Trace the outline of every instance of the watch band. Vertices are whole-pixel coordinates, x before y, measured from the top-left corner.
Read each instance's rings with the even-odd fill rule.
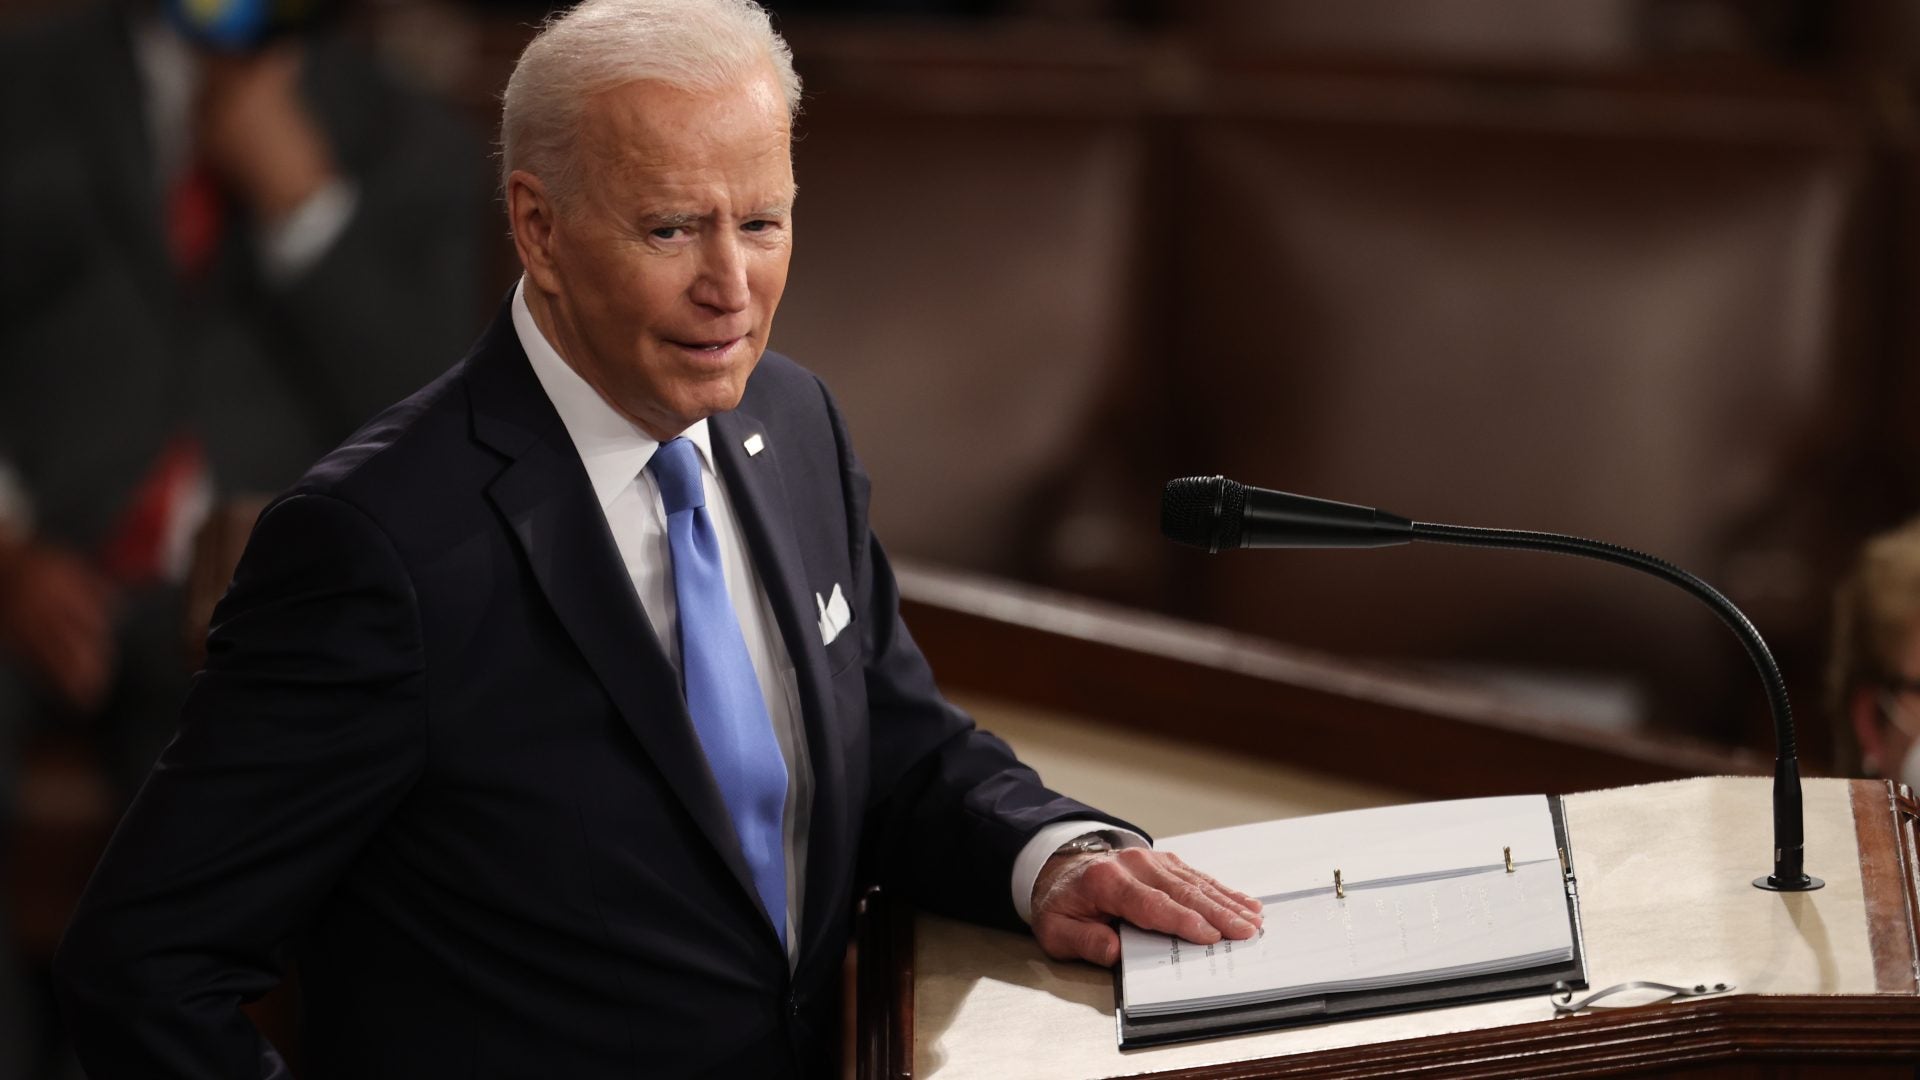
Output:
[[[1094,854],[1108,852],[1114,850],[1114,844],[1104,833],[1090,832],[1068,841],[1055,850],[1055,855]]]

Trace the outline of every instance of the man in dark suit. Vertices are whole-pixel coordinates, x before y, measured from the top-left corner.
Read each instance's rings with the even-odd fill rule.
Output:
[[[95,1077],[257,1076],[278,1065],[237,1007],[275,984],[290,950],[301,965],[307,1077],[827,1075],[837,1041],[838,980],[857,883],[876,879],[936,911],[1014,928],[1027,919],[1050,954],[1112,963],[1115,916],[1208,942],[1256,932],[1257,903],[1148,848],[1133,830],[1050,791],[999,742],[943,701],[899,616],[893,576],[867,525],[868,486],[829,394],[814,376],[765,348],[794,235],[789,126],[799,90],[783,45],[751,0],[593,0],[547,28],[523,56],[505,96],[505,194],[525,277],[492,327],[462,363],[330,454],[262,516],[221,610],[180,731],[120,828],[64,943],[57,971],[76,1044]]]

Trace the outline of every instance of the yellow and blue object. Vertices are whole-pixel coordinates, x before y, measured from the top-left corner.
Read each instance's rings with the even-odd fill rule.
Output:
[[[283,33],[298,30],[317,20],[329,5],[325,0],[165,0],[166,15],[191,41],[220,51],[243,52],[255,49]]]

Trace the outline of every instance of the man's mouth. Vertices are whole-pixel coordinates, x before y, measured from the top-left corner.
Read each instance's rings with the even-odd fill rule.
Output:
[[[721,356],[742,340],[740,336],[722,339],[692,340],[670,340],[671,344],[683,349],[712,356]]]

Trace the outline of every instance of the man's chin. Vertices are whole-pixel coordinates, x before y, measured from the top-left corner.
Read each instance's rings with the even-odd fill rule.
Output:
[[[737,382],[715,392],[699,394],[677,402],[663,411],[662,425],[671,429],[670,437],[684,431],[698,422],[736,409],[743,397],[746,379],[742,377]]]

